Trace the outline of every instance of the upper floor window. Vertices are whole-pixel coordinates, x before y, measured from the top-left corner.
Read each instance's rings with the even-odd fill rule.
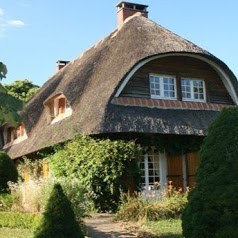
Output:
[[[167,75],[156,75],[152,74],[149,76],[150,80],[150,92],[151,98],[160,99],[176,99],[176,82],[175,77]]]
[[[22,141],[27,138],[26,131],[24,126],[23,123],[19,123],[17,127],[13,127],[8,125],[5,125],[3,128],[3,133],[4,143],[5,147],[9,146],[13,144],[16,144]]]
[[[204,80],[198,79],[192,79],[182,78],[181,81],[182,95],[182,99],[185,101],[193,101],[204,102],[205,100],[205,85]]]
[[[46,104],[48,107],[51,119],[52,119],[51,123],[53,123],[71,115],[72,114],[72,110],[64,95],[62,94],[61,94],[57,96],[53,98],[52,98],[46,102]]]

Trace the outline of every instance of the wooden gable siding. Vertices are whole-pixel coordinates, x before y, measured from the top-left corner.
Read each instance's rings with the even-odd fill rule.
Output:
[[[160,74],[167,74],[172,75],[176,77],[177,87],[178,92],[177,95],[179,100],[181,100],[180,83],[180,78],[183,77],[197,78],[205,80],[206,94],[207,102],[212,103],[234,105],[234,104],[221,79],[211,66],[201,60],[189,57],[175,56],[171,56],[154,60],[146,64],[139,69],[132,77],[127,84],[119,96],[124,97],[129,97],[150,98],[149,77],[149,73]]]

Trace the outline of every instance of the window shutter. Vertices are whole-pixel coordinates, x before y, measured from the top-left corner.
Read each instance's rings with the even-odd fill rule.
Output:
[[[6,143],[8,143],[12,141],[11,134],[12,136],[12,129],[13,128],[9,127],[7,129],[7,139]]]
[[[24,180],[24,182],[28,182],[30,179],[30,175],[28,170],[25,166],[23,174]]]
[[[46,161],[44,161],[42,162],[43,172],[43,177],[47,178],[49,175],[49,167]]]
[[[48,105],[50,112],[50,116],[53,117],[55,116],[54,109],[54,102],[52,99],[51,103],[50,101]]]
[[[24,126],[21,122],[20,127],[20,135],[23,136],[24,134]]]
[[[59,101],[59,105],[58,103],[59,107],[59,114],[61,114],[65,113],[66,103],[66,102],[65,98],[60,98]]]

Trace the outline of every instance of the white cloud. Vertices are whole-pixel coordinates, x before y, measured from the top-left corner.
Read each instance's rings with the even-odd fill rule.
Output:
[[[19,28],[25,26],[25,24],[22,20],[16,19],[12,19],[7,16],[9,14],[6,14],[5,9],[4,11],[1,7],[0,9],[0,38],[6,37],[7,35],[7,31],[8,33],[9,28],[15,27]]]
[[[0,10],[0,17],[4,15],[4,11],[1,7]]]
[[[23,21],[19,20],[9,20],[7,23],[12,26],[21,27],[25,25],[25,23]]]

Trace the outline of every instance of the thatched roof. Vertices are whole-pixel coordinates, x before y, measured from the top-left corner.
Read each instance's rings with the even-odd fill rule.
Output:
[[[212,111],[197,111],[164,109],[141,107],[130,107],[110,104],[113,96],[124,78],[133,67],[135,65],[142,60],[153,55],[164,54],[172,52],[190,53],[203,56],[217,63],[228,74],[231,79],[232,84],[236,84],[236,78],[224,63],[206,51],[146,18],[141,16],[134,16],[129,18],[120,29],[117,29],[104,39],[99,42],[76,59],[72,61],[47,81],[28,104],[26,110],[22,113],[27,131],[28,139],[18,144],[11,147],[8,152],[13,159],[72,138],[78,133],[94,134],[125,132],[153,133],[170,134],[197,135],[206,135],[208,126],[213,119],[217,116],[218,112]],[[63,93],[66,97],[73,110],[73,114],[69,117],[63,120],[53,124],[49,124],[48,116],[48,112],[44,106],[44,102],[59,93]]]

